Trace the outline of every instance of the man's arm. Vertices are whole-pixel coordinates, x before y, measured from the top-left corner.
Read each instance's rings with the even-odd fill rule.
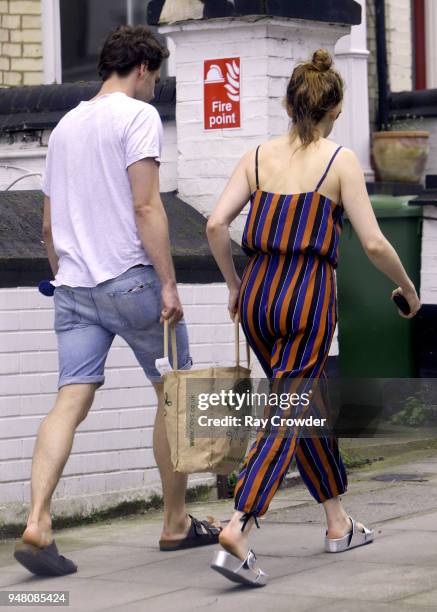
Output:
[[[43,223],[42,232],[44,245],[45,247],[54,278],[58,271],[58,258],[55,252],[53,241],[51,226],[51,218],[50,199],[48,196],[44,196]]]
[[[162,307],[161,320],[167,319],[171,322],[175,322],[182,318],[183,312],[177,291],[175,273],[172,260],[168,228],[168,222],[164,207],[161,200],[159,189],[159,166],[153,158],[145,158],[132,164],[127,168],[132,190],[134,210],[136,223],[142,243],[151,260],[161,282],[162,298]]]

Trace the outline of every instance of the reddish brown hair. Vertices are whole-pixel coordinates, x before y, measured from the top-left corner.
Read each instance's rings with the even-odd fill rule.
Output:
[[[294,69],[287,87],[286,100],[287,109],[293,121],[294,127],[304,147],[317,140],[317,133],[314,126],[323,118],[326,113],[340,103],[343,98],[343,81],[339,73],[333,68],[331,55],[324,49],[319,49],[314,52],[311,61],[303,62],[297,65]]]

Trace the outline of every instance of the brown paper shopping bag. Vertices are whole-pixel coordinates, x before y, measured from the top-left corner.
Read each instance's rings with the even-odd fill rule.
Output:
[[[247,428],[232,424],[218,428],[206,427],[203,432],[199,427],[197,419],[200,413],[195,401],[199,391],[207,394],[238,389],[246,393],[250,384],[250,350],[246,341],[247,359],[247,367],[240,366],[239,323],[236,316],[235,325],[235,366],[219,367],[213,366],[200,369],[178,370],[177,359],[176,334],[174,326],[164,322],[164,356],[168,358],[169,327],[171,335],[173,362],[173,369],[163,374],[165,404],[164,409],[166,429],[171,452],[171,460],[175,471],[186,473],[211,472],[218,474],[228,474],[239,467],[246,453],[250,433]],[[213,406],[210,416],[219,418],[232,412],[232,406]]]

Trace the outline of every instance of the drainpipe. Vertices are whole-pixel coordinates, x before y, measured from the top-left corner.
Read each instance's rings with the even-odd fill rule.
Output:
[[[386,34],[385,0],[375,0],[375,29],[376,39],[377,61],[378,91],[378,116],[377,120],[378,130],[386,130],[389,122],[389,98],[390,90],[387,55]]]

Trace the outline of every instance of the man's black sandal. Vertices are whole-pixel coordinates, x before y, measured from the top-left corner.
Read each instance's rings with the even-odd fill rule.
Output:
[[[206,520],[199,521],[191,515],[187,515],[191,518],[191,524],[188,532],[185,538],[174,540],[169,540],[161,539],[159,542],[159,547],[161,551],[170,551],[179,550],[214,544],[218,544],[218,538],[222,528],[217,526]]]
[[[77,572],[77,567],[74,562],[59,554],[55,541],[54,539],[51,544],[45,547],[41,548],[34,545],[22,542],[18,543],[15,548],[14,556],[17,561],[32,573],[39,576],[62,576]]]

